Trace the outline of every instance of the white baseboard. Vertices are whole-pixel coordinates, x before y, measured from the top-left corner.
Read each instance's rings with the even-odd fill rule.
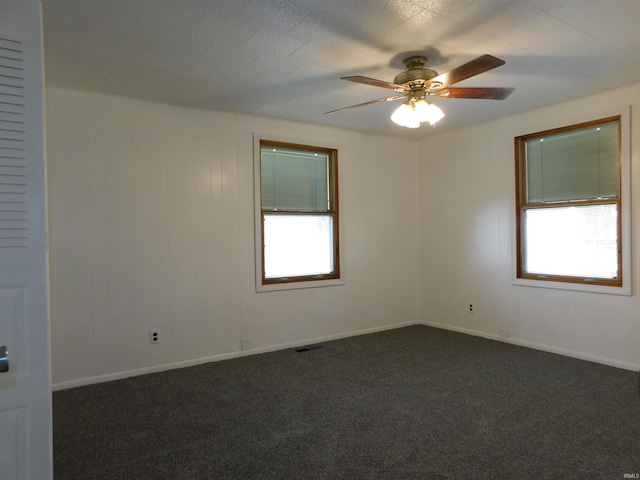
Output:
[[[346,332],[320,337],[318,337],[297,341],[257,348],[242,352],[242,356],[245,356],[270,352],[309,345],[356,336],[374,333],[401,328],[417,324],[420,322],[406,322],[388,325],[350,332]]]
[[[170,363],[96,376],[61,382],[53,383],[52,387],[53,391],[61,390],[127,378],[135,376],[194,366],[206,363],[220,361],[252,355],[288,349],[361,335],[380,332],[404,327],[417,324],[419,322],[405,322],[349,332],[345,332],[321,337],[317,337],[298,341],[272,345],[243,351],[237,351],[229,353],[190,360]]]
[[[562,355],[614,367],[637,372],[640,370],[640,365],[609,358],[572,350],[547,345],[514,338],[505,338],[500,336],[487,333],[449,325],[423,321],[418,323],[423,325],[457,332],[512,344],[538,350]]]
[[[241,356],[241,352],[230,352],[232,353],[218,355],[190,360],[170,363],[119,372],[112,373],[56,383],[52,383],[52,390],[55,391],[101,383],[142,375],[198,365],[206,363],[236,358]]]
[[[380,332],[404,327],[417,324],[438,328],[526,347],[579,359],[589,361],[636,372],[640,370],[640,365],[585,353],[513,338],[505,338],[484,332],[438,323],[422,321],[420,322],[407,322],[336,334],[256,348],[250,350],[233,352],[224,354],[136,369],[56,383],[51,386],[54,391],[61,390],[122,379],[135,376],[194,366],[206,363],[283,350],[361,335]]]

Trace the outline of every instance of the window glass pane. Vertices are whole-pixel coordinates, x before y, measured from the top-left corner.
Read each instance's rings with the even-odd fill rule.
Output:
[[[261,147],[261,184],[262,210],[282,210],[325,211],[329,210],[328,157],[327,153],[291,150],[269,147]]]
[[[612,204],[529,209],[524,211],[525,219],[526,251],[524,260],[526,273],[575,276],[579,277],[618,278],[617,237],[617,204]]]
[[[618,122],[597,127],[526,140],[527,198],[527,203],[533,203],[619,197],[620,192],[619,177],[619,143]]]
[[[332,273],[334,269],[333,248],[333,217],[329,215],[288,215],[266,214],[264,218],[264,244],[265,278],[279,278],[293,276],[316,275]]]

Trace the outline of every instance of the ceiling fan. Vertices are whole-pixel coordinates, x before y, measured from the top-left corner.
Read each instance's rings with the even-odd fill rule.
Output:
[[[451,85],[505,64],[505,61],[489,55],[483,55],[475,59],[443,74],[439,74],[433,70],[426,68],[427,58],[423,56],[412,56],[405,59],[403,63],[407,70],[400,73],[395,77],[393,83],[362,76],[354,76],[340,77],[344,80],[380,87],[395,91],[399,94],[330,111],[325,114],[330,114],[357,107],[378,103],[406,99],[403,103],[394,113],[391,118],[397,124],[411,128],[417,128],[422,122],[426,121],[433,125],[443,117],[445,113],[432,103],[428,101],[426,97],[501,100],[506,98],[513,92],[514,88],[484,87],[451,87]]]

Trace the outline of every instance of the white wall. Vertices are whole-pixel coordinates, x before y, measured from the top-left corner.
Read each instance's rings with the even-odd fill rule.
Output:
[[[253,352],[418,322],[417,293],[418,278],[417,243],[416,143],[271,119],[189,109],[57,88],[47,88],[47,112],[53,378],[56,389],[214,359],[240,355],[241,339],[251,339]],[[253,227],[253,131],[281,139],[338,147],[340,192],[343,286],[255,294]],[[149,328],[160,329],[161,344],[149,346]]]
[[[633,118],[631,163],[632,173],[632,192],[640,191],[640,181],[638,177],[640,133],[636,114],[640,105],[640,84],[626,88],[542,109],[430,138],[420,143],[418,174],[419,181],[420,279],[421,318],[425,323],[493,338],[500,338],[501,329],[509,330],[512,342],[631,369],[640,369],[640,299],[636,296],[640,269],[637,244],[640,238],[638,216],[640,196],[634,194],[632,202],[632,234],[633,296],[621,296],[512,285],[515,188],[513,131],[527,127],[536,128],[555,121],[589,115],[605,108],[631,105]],[[475,314],[467,313],[468,302],[475,303]]]
[[[620,296],[516,286],[511,284],[514,190],[513,130],[614,105],[640,105],[640,85],[412,142],[271,119],[189,109],[48,87],[47,112],[53,378],[56,389],[239,355],[241,339],[252,339],[252,353],[418,322],[498,339],[501,329],[510,330],[509,341],[632,369],[640,369],[640,300],[635,296]],[[252,132],[339,148],[344,286],[255,294],[254,282]],[[633,283],[639,285],[638,224],[633,215]],[[639,128],[633,127],[632,189],[637,192]],[[150,347],[147,330],[160,328],[161,344]],[[638,211],[640,199],[633,197],[632,213]],[[468,314],[467,303],[474,302],[477,312]]]

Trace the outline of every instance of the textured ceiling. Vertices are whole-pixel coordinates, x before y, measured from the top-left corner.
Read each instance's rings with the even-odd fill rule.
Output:
[[[297,120],[389,135],[420,138],[437,133],[634,83],[640,83],[640,0],[176,0],[42,0],[47,84],[142,98],[178,105]],[[504,66],[463,81],[455,86],[515,87],[515,92],[505,100],[435,99],[447,116],[434,128],[427,124],[414,131],[395,125],[388,119],[400,102],[374,104],[329,115],[323,112],[395,94],[389,90],[339,80],[344,75],[365,75],[390,82],[403,69],[402,59],[417,52],[430,58],[428,67],[442,73],[487,53],[507,61]]]

